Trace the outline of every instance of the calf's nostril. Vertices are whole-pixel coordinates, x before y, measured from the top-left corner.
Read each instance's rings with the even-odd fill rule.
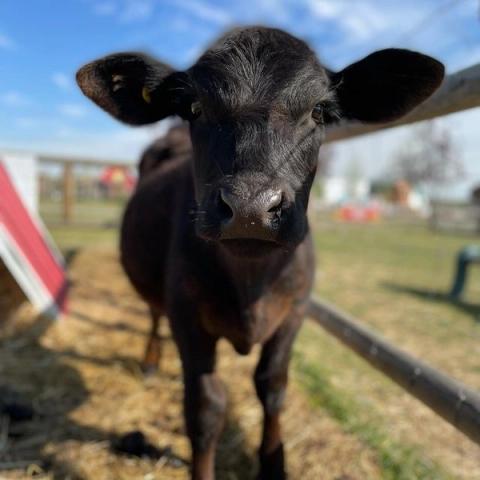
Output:
[[[223,221],[228,221],[233,217],[234,213],[232,206],[232,200],[227,192],[223,189],[221,189],[217,197],[217,203],[218,213],[222,220]]]
[[[273,192],[270,196],[267,201],[267,205],[266,205],[268,214],[269,213],[274,213],[280,210],[281,207],[283,202],[283,195],[281,191],[276,191],[278,192]]]

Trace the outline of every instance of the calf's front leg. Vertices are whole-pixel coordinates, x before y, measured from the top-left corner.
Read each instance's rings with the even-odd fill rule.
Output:
[[[288,367],[293,343],[303,318],[302,314],[294,312],[279,328],[263,347],[258,365],[256,369],[254,378],[257,395],[263,407],[264,415],[264,421],[261,445],[259,451],[260,469],[258,480],[282,480],[286,479],[284,455],[280,423],[280,414],[284,401],[288,378]]]
[[[218,440],[224,426],[226,409],[226,394],[222,383],[215,373],[215,353],[217,340],[196,327],[189,325],[182,328],[177,324],[174,333],[182,362],[184,381],[184,409],[187,432],[191,444],[192,454],[192,480],[215,480],[215,453]]]

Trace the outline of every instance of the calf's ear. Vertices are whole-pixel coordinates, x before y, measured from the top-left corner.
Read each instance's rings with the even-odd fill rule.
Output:
[[[178,105],[178,99],[175,90],[180,76],[184,74],[175,71],[169,66],[141,53],[119,53],[107,56],[87,64],[78,71],[76,77],[79,86],[84,94],[100,107],[114,117],[123,122],[134,125],[140,125],[152,123],[177,113]]]
[[[444,65],[431,57],[412,51],[400,49],[385,49],[373,53],[361,60],[332,75],[332,82],[335,87],[342,117],[368,122],[388,122],[400,118],[426,99],[438,88],[444,77]]]

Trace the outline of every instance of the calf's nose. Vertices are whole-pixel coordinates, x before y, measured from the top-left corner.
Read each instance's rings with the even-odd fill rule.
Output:
[[[221,217],[222,231],[222,238],[227,239],[241,238],[264,239],[266,240],[271,239],[273,231],[280,217],[283,198],[283,194],[282,190],[274,188],[270,188],[257,192],[254,196],[239,194],[230,190],[221,188],[219,198],[219,212]]]

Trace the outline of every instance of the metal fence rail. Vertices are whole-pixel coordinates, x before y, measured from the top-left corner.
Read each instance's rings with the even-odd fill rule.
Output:
[[[425,363],[402,351],[366,328],[359,325],[354,318],[323,301],[317,300],[311,300],[308,315],[317,323],[368,362],[429,407],[435,412],[475,442],[480,444],[480,394]]]

